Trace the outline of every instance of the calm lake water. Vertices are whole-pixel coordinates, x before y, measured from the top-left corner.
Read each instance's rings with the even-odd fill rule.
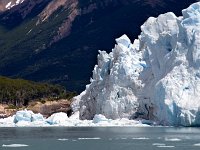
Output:
[[[200,128],[182,128],[160,127],[101,127],[103,128],[97,127],[69,128],[63,127],[52,127],[50,128],[0,128],[0,149],[4,150],[8,149],[17,150],[158,150],[163,149],[186,150],[200,150]],[[17,146],[27,146],[25,147],[15,147]],[[19,145],[10,145],[12,144],[21,144]]]

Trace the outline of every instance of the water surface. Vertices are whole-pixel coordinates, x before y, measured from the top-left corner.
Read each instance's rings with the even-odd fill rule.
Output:
[[[44,128],[0,128],[0,149],[7,150],[5,149],[24,150],[68,150],[66,149],[75,150],[158,150],[162,149],[185,150],[200,150],[200,128],[182,128],[160,127],[81,127],[83,128],[52,127],[48,128],[46,127]]]

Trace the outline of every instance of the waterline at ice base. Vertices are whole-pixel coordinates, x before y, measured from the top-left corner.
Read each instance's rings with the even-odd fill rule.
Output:
[[[137,120],[130,120],[126,118],[118,119],[115,120],[109,119],[102,115],[95,115],[93,119],[91,120],[80,120],[79,118],[79,114],[77,113],[70,117],[68,117],[66,113],[56,113],[47,118],[45,118],[40,114],[34,114],[32,111],[28,110],[21,110],[23,111],[19,111],[13,116],[8,118],[2,119],[0,119],[0,127],[55,127],[59,126],[68,127],[96,127],[94,126],[101,127],[121,126],[140,126],[138,127],[145,126],[150,126],[147,124],[151,124],[153,123],[145,120],[135,121]]]
[[[138,38],[132,44],[129,38],[125,35],[117,39],[115,47],[109,54],[104,51],[100,51],[98,58],[98,64],[94,67],[93,76],[90,84],[86,86],[86,90],[82,92],[79,96],[75,97],[72,106],[74,113],[70,118],[65,113],[54,114],[49,118],[46,119],[39,115],[35,116],[32,112],[24,111],[19,112],[22,117],[16,122],[18,114],[9,118],[4,119],[0,119],[0,126],[49,126],[53,125],[70,126],[96,126],[94,125],[108,126],[143,125],[147,124],[154,125],[177,126],[200,126],[200,2],[197,2],[182,11],[183,16],[177,17],[171,12],[158,16],[157,18],[151,17],[140,27],[142,31]],[[30,120],[22,119],[24,118],[30,118]],[[27,116],[27,112],[31,115]]]

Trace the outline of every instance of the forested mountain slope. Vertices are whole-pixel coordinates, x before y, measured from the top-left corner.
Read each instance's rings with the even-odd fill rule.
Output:
[[[17,78],[19,77],[30,80],[62,84],[68,89],[71,90],[82,91],[89,80],[93,68],[96,63],[96,56],[99,49],[110,51],[114,44],[114,39],[126,33],[133,41],[140,32],[140,27],[145,20],[151,16],[157,16],[162,13],[173,11],[178,17],[181,13],[181,10],[197,0],[184,0],[180,1],[166,0],[144,0],[72,0],[26,0],[8,9],[5,8],[10,1],[6,4],[5,1],[1,0],[0,3],[1,12],[0,17],[0,75]],[[12,4],[16,4],[16,0],[12,0]]]

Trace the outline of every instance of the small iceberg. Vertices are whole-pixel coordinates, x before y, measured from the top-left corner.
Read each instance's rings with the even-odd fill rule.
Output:
[[[59,141],[68,141],[70,139],[66,139],[65,138],[61,139],[56,139]]]
[[[14,148],[19,147],[26,147],[30,145],[22,144],[8,144],[10,145],[3,144],[2,147],[14,147],[12,148],[16,147]]]
[[[200,146],[200,143],[197,143],[192,146]]]
[[[169,146],[165,145],[156,146],[159,148],[174,148],[176,146]]]
[[[165,141],[170,141],[174,142],[181,141],[181,139],[177,138],[165,138]]]

